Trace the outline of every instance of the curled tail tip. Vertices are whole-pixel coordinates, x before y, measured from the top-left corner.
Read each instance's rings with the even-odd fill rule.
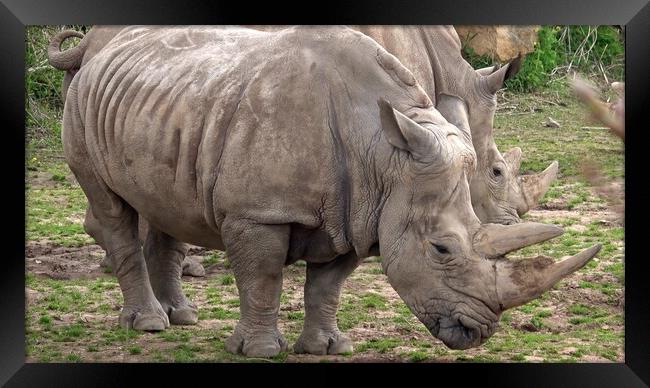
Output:
[[[58,33],[52,38],[48,47],[48,59],[50,64],[54,67],[60,70],[71,70],[80,67],[84,52],[83,43],[77,46],[64,51],[60,51],[61,44],[67,39],[71,37],[84,38],[84,34],[78,31],[72,30],[65,30]]]

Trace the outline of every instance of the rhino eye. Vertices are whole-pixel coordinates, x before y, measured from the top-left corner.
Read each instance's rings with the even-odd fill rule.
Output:
[[[495,167],[492,172],[495,177],[500,177],[502,174],[502,172],[500,168]]]
[[[434,244],[432,242],[433,247],[436,249],[439,254],[448,254],[449,252],[447,248],[448,247],[442,246],[444,245]]]

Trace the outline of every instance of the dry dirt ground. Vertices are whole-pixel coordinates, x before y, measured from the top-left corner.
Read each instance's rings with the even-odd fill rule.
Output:
[[[206,267],[206,276],[199,278],[184,277],[184,291],[199,307],[200,314],[197,326],[175,327],[155,334],[119,329],[117,319],[123,301],[119,286],[110,271],[98,266],[104,253],[82,230],[85,199],[62,159],[59,143],[29,147],[27,186],[26,304],[27,362],[365,362],[624,362],[624,232],[622,215],[580,176],[580,162],[592,161],[602,168],[608,180],[621,188],[624,177],[622,144],[602,130],[580,128],[588,125],[580,108],[568,97],[551,93],[540,96],[502,95],[503,104],[496,121],[497,142],[502,152],[517,144],[525,151],[522,171],[539,171],[554,159],[560,161],[560,176],[537,209],[530,212],[525,219],[562,225],[566,231],[564,235],[539,246],[526,248],[516,255],[529,256],[541,253],[558,258],[573,254],[597,242],[604,243],[602,252],[584,268],[532,302],[503,314],[499,331],[481,347],[463,351],[450,350],[430,335],[411,313],[387,282],[377,258],[367,259],[346,282],[338,315],[339,327],[352,338],[356,348],[351,354],[336,356],[297,355],[290,351],[271,359],[248,359],[225,352],[223,342],[231,334],[239,315],[239,301],[233,276],[223,252],[192,249],[191,254]],[[302,295],[305,276],[304,262],[285,268],[279,326],[291,346],[300,334],[304,315]],[[542,127],[547,115],[563,124],[559,129]]]

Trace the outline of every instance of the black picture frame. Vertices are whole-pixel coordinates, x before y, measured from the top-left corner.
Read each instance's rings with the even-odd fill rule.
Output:
[[[386,382],[391,379],[404,383],[416,375],[431,384],[448,384],[442,376],[453,378],[453,384],[475,381],[481,384],[537,386],[609,386],[634,387],[650,385],[650,282],[645,277],[649,274],[647,261],[642,252],[646,230],[643,226],[648,217],[646,199],[650,198],[644,170],[648,164],[644,150],[650,143],[646,142],[642,118],[649,106],[650,77],[646,73],[650,66],[650,7],[647,0],[634,0],[621,3],[608,0],[548,0],[539,2],[516,0],[476,2],[470,0],[420,1],[358,1],[353,4],[318,3],[284,8],[274,2],[257,5],[246,2],[183,2],[168,0],[127,1],[75,0],[44,1],[28,0],[0,0],[0,120],[2,124],[2,160],[5,172],[2,186],[4,222],[3,261],[0,284],[0,383],[9,386],[123,386],[136,381],[136,374],[171,385],[177,382],[190,383],[197,375],[209,376],[213,383],[226,383],[224,373],[236,375],[239,385],[254,377],[302,384],[295,378],[293,368],[312,379],[319,376],[331,385],[342,379],[359,378],[369,385],[374,381]],[[413,24],[595,24],[625,25],[626,47],[626,125],[628,129],[625,158],[626,225],[625,310],[625,362],[610,364],[490,364],[329,365],[319,364],[304,365],[104,364],[25,364],[25,196],[24,185],[25,171],[24,80],[25,26],[46,24]],[[263,368],[259,373],[245,373],[249,368]],[[335,375],[324,370],[336,367]]]

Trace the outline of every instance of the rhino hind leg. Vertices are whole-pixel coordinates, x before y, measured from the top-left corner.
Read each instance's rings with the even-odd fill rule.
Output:
[[[84,229],[88,235],[90,235],[102,249],[107,250],[103,239],[103,233],[101,225],[97,219],[93,214],[90,205],[87,209],[84,222]],[[201,264],[186,257],[182,261],[182,275],[196,277],[201,277],[205,276],[205,270]],[[139,240],[144,244],[149,228],[148,222],[143,218],[139,216]],[[106,254],[99,264],[101,268],[112,268],[111,257]]]
[[[144,255],[152,288],[156,297],[167,314],[171,324],[180,325],[192,325],[198,322],[198,308],[190,302],[182,291],[181,280],[182,263],[188,250],[187,244],[181,242],[149,225],[144,247]]]
[[[119,317],[120,326],[124,328],[147,331],[162,331],[170,325],[167,315],[153,293],[148,274],[141,244],[137,237],[137,212],[110,191],[101,191],[101,185],[84,183],[83,178],[79,179],[79,174],[75,173],[82,187],[89,197],[92,206],[94,198],[104,196],[98,200],[93,212],[102,227],[102,236],[108,256],[111,260],[111,265],[120,285],[124,299],[124,305]]]
[[[92,237],[99,246],[106,251],[106,245],[104,241],[103,234],[103,229],[100,222],[94,215],[92,211],[90,206],[88,204],[83,225],[85,231],[88,235]],[[113,267],[110,256],[105,255],[99,265],[103,268],[111,268]]]
[[[338,330],[336,317],[342,286],[345,280],[355,268],[359,265],[360,261],[354,253],[343,256],[331,262],[322,264],[308,263],[304,295],[305,313],[304,328],[294,347],[295,353],[307,353],[320,355],[349,353],[353,351],[352,341]]]
[[[118,320],[122,327],[150,331],[164,330],[169,324],[169,320],[161,305],[155,297],[150,283],[141,244],[138,238],[138,214],[130,205],[110,189],[93,169],[85,138],[85,129],[78,109],[76,88],[79,77],[75,77],[68,91],[64,112],[62,135],[66,160],[89,201],[92,213],[98,222],[101,238],[108,255],[112,257],[113,270],[117,277],[123,296],[124,304]]]
[[[250,357],[272,357],[288,349],[287,343],[278,329],[277,324],[282,286],[282,273],[288,250],[290,229],[288,225],[262,225],[242,220],[226,221],[222,224],[222,235],[231,263],[239,293],[241,317],[232,334],[225,342],[226,350],[235,354],[240,353]]]

